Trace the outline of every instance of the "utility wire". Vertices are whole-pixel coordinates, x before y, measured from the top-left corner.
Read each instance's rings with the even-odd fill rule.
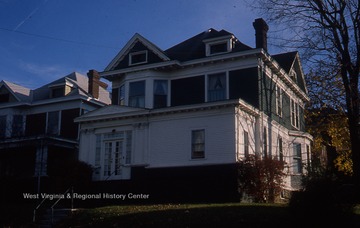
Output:
[[[82,42],[71,40],[59,38],[43,35],[36,34],[32,33],[24,32],[18,30],[14,30],[0,27],[0,30],[8,32],[31,36],[41,38],[46,39],[63,42],[75,44],[87,46],[97,47],[102,48],[114,49],[118,49],[118,47],[107,46],[105,45]]]

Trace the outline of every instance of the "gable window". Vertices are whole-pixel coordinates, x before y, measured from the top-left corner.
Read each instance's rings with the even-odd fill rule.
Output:
[[[293,69],[291,69],[289,73],[290,78],[295,82],[297,82],[297,75],[295,70]]]
[[[148,54],[146,49],[145,51],[144,49],[144,51],[135,52],[131,53],[129,53],[129,65],[135,65],[140,64],[147,63]]]
[[[226,73],[220,73],[216,74],[212,74],[208,76],[208,101],[215,101],[222,100],[226,99]]]
[[[145,81],[138,81],[136,82],[131,82],[129,85],[129,106],[134,107],[138,107],[142,108],[145,107]]]
[[[299,106],[292,98],[291,100],[290,108],[291,118],[291,122],[292,126],[296,127],[294,128],[299,128]]]
[[[205,158],[205,130],[203,129],[201,130],[193,130],[192,133],[191,138],[192,136],[192,151],[191,158],[194,159],[198,159]]]
[[[249,135],[247,131],[244,131],[244,153],[245,157],[248,157],[249,155]]]
[[[154,83],[154,108],[159,108],[166,107],[167,105],[168,84],[167,80],[155,80]]]
[[[12,127],[12,137],[21,136],[23,135],[23,116],[21,115],[15,115],[13,116]]]
[[[276,114],[281,117],[282,117],[282,111],[283,107],[282,102],[282,93],[283,93],[282,89],[278,86],[276,86]]]
[[[293,153],[293,162],[294,160],[293,170],[295,174],[299,174],[302,173],[302,165],[301,148],[301,144],[294,144]]]

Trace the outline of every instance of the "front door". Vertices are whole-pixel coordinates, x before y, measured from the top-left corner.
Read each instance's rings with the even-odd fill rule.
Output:
[[[104,165],[104,178],[107,179],[122,179],[122,171],[125,157],[124,156],[124,141],[122,140],[118,140],[114,141],[111,141],[105,142]]]

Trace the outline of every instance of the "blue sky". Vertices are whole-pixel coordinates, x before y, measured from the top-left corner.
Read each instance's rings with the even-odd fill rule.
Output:
[[[84,74],[91,69],[102,71],[134,34],[139,33],[159,47],[164,50],[210,28],[219,30],[224,29],[232,33],[242,42],[250,46],[255,47],[255,33],[251,22],[260,16],[251,11],[242,0],[101,0],[0,0],[0,80],[7,80],[29,88],[34,89],[75,71]]]

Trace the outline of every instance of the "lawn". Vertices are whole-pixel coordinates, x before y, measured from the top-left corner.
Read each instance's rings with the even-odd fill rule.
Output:
[[[335,227],[339,226],[344,227],[360,227],[360,208],[356,209],[356,213],[343,217],[330,216],[312,221],[307,216],[292,213],[286,205],[280,204],[253,204],[228,203],[224,204],[170,204],[148,205],[118,206],[98,207],[100,208],[77,210],[72,217],[55,226],[59,228],[66,227],[169,227],[173,228],[180,227],[248,227],[254,228],[259,227],[305,227],[309,228],[314,227]]]

